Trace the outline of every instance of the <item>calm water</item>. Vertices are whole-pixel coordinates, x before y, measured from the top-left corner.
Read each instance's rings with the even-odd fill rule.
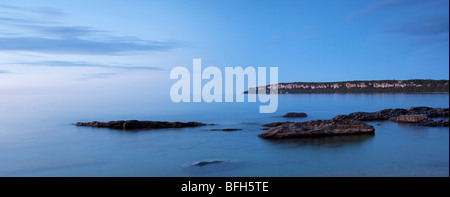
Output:
[[[296,120],[329,119],[339,114],[345,114],[358,111],[376,111],[387,108],[407,108],[415,106],[449,107],[449,94],[372,94],[368,95],[310,94],[305,95],[279,95],[279,110],[273,114],[258,114],[258,103],[170,103],[168,98],[155,99],[152,95],[142,96],[111,96],[93,95],[89,96],[71,95],[60,96],[50,95],[0,95],[0,176],[449,176],[449,127],[435,128],[401,125],[388,121],[370,122],[376,129],[376,136],[349,136],[288,140],[269,141],[256,137],[262,131],[259,125],[271,122],[289,120],[279,117],[287,112],[306,112],[310,117]],[[71,124],[78,121],[106,121],[124,119],[180,121],[199,121],[219,125],[194,128],[129,132],[98,128],[76,127]],[[222,159],[230,162],[199,167],[188,167],[188,163],[212,159]],[[213,128],[239,128],[244,130],[231,132],[209,131]]]

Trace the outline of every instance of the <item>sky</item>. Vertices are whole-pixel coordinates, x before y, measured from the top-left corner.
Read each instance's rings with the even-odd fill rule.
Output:
[[[279,82],[321,82],[355,80],[414,79],[449,79],[449,0],[349,0],[345,1],[337,0],[292,1],[242,0],[213,1],[203,0],[126,0],[89,0],[0,0],[0,93],[37,93],[54,92],[59,93],[145,91],[157,92],[164,91],[168,94],[170,85],[176,82],[169,78],[171,69],[180,65],[192,69],[192,59],[201,57],[203,68],[213,66],[221,68],[238,66],[279,67]]]

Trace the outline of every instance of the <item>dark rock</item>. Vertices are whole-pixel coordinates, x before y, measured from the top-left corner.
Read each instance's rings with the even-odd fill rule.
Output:
[[[431,120],[426,120],[428,121],[418,123],[418,125],[424,126],[437,127],[449,127],[449,121],[448,119],[446,120],[435,120],[437,121]]]
[[[332,120],[339,121],[359,121],[378,120],[383,120],[385,119],[381,117],[374,113],[364,112],[354,112],[356,113],[351,113],[348,115],[339,115],[333,118]]]
[[[185,123],[181,122],[177,122],[155,121],[144,121],[132,120],[129,120],[125,121],[119,121],[99,122],[95,121],[91,122],[78,122],[74,125],[79,126],[102,127],[108,128],[119,129],[131,130],[136,129],[152,129],[169,128],[173,128],[196,127],[203,126],[207,125],[207,124],[196,122],[189,122]]]
[[[390,120],[401,123],[419,123],[428,121],[428,116],[424,114],[412,114],[410,115],[401,115],[396,117],[392,117],[388,120]]]
[[[222,160],[212,160],[210,161],[202,161],[194,162],[191,164],[189,165],[192,166],[203,166],[211,164],[216,164],[226,162]]]
[[[365,134],[369,134],[373,135],[375,130],[374,127],[361,122],[355,121],[344,121],[322,120],[310,120],[312,121],[289,123],[280,125],[269,129],[258,135],[259,137],[272,139],[287,138],[312,137],[325,136],[342,135]]]
[[[292,112],[288,113],[281,117],[294,118],[303,117],[307,117],[307,114],[305,113],[299,113]]]
[[[439,108],[421,107],[412,107],[407,110],[411,113],[409,114],[424,114],[428,116],[429,117],[449,117],[449,108]]]
[[[235,131],[242,130],[242,129],[228,128],[224,129],[209,129],[212,131]]]
[[[338,115],[331,120],[342,121],[362,121],[383,120],[387,120],[391,118],[400,116],[405,115],[417,115],[421,114],[426,115],[429,117],[449,117],[449,108],[440,108],[420,107],[412,107],[408,109],[387,109],[375,112],[359,112],[351,113],[347,115]]]
[[[413,114],[412,113],[405,109],[399,108],[395,108],[397,109],[386,109],[378,111],[374,113],[377,118],[382,120],[386,120],[392,117],[403,115],[409,114]]]
[[[276,127],[284,124],[291,123],[293,122],[289,122],[288,121],[284,122],[278,122],[268,123],[261,126],[268,127]]]

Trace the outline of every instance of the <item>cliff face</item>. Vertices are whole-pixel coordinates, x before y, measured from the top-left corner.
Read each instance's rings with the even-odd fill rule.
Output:
[[[278,91],[280,94],[299,93],[449,93],[449,80],[405,80],[401,81],[395,80],[380,80],[378,81],[355,81],[333,82],[305,82],[283,83],[278,84]],[[265,87],[268,91],[269,86]]]

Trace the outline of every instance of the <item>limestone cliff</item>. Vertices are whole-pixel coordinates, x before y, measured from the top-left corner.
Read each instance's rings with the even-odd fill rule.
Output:
[[[417,79],[415,80],[387,80],[365,81],[354,81],[332,82],[304,82],[282,83],[278,83],[278,92],[281,94],[312,93],[449,93],[449,80],[429,80]],[[266,86],[266,91],[268,94],[269,86]],[[256,88],[250,88],[250,90],[254,90]]]

